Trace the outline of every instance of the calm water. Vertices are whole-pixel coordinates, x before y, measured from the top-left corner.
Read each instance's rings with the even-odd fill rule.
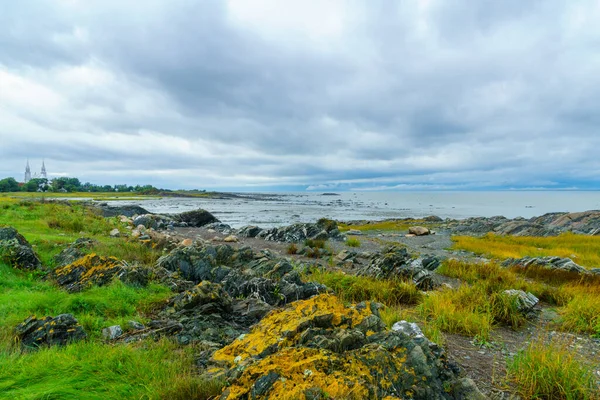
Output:
[[[201,199],[173,198],[120,202],[120,204],[137,204],[154,213],[174,213],[203,208],[213,213],[222,221],[234,227],[252,224],[264,227],[287,225],[296,222],[313,222],[322,216],[340,220],[377,220],[391,218],[420,217],[435,215],[445,218],[454,218],[459,219],[476,216],[487,217],[501,215],[511,218],[520,216],[528,218],[550,212],[564,211],[573,212],[600,209],[600,192],[579,192],[537,191],[535,192],[374,192],[342,193],[338,196],[328,196],[317,193],[276,193],[259,200],[253,199]]]

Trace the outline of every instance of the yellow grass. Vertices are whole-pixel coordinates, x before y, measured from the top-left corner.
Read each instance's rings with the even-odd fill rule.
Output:
[[[579,235],[571,233],[565,233],[555,237],[528,237],[502,236],[491,234],[480,237],[457,236],[452,238],[455,243],[453,248],[473,252],[490,258],[503,259],[509,258],[553,256],[566,257],[570,258],[575,262],[587,268],[595,268],[600,267],[600,236]]]

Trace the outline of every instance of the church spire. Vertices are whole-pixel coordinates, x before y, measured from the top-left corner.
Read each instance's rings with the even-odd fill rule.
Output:
[[[45,166],[45,162],[43,160],[41,172],[41,177],[45,179],[47,179],[47,175]]]
[[[31,172],[29,164],[29,163],[28,159],[27,162],[25,172],[24,183],[26,183],[30,181],[31,179]]]

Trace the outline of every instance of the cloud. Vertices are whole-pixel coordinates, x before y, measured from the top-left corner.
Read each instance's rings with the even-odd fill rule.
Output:
[[[172,188],[358,190],[426,190],[547,187],[600,187],[600,162],[594,151],[599,145],[597,105],[600,101],[600,58],[594,50],[600,38],[600,5],[594,1],[481,2],[424,0],[414,2],[344,1],[209,0],[201,2],[152,0],[142,3],[115,1],[23,1],[11,3],[0,17],[0,99],[0,175],[20,176],[27,157],[35,164],[45,158],[50,174],[75,176],[98,183],[151,183]]]

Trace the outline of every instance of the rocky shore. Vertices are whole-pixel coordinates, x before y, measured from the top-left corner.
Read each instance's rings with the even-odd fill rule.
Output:
[[[168,337],[183,346],[198,345],[204,350],[196,355],[198,374],[228,382],[220,399],[264,399],[287,398],[313,399],[344,398],[483,399],[492,394],[488,386],[482,393],[458,362],[441,346],[428,339],[416,324],[399,320],[389,329],[380,313],[385,306],[374,301],[350,303],[341,300],[330,287],[306,279],[314,269],[328,269],[359,278],[412,283],[425,297],[430,292],[450,290],[460,284],[436,272],[444,258],[478,260],[473,254],[461,254],[436,244],[447,244],[451,234],[480,236],[488,233],[519,236],[554,236],[564,232],[592,235],[600,235],[600,212],[556,213],[526,220],[500,217],[447,220],[429,216],[404,233],[365,232],[351,228],[370,224],[364,221],[345,222],[349,229],[342,232],[336,221],[322,219],[314,223],[296,224],[280,228],[243,227],[238,230],[222,223],[208,211],[199,210],[176,214],[152,214],[138,206],[101,206],[97,208],[106,218],[118,219],[119,226],[109,233],[116,240],[136,241],[162,250],[162,256],[151,266],[94,254],[94,239],[80,238],[55,255],[55,266],[45,278],[72,294],[118,281],[139,288],[155,282],[169,287],[174,295],[153,313],[151,320],[143,324],[131,320],[129,330],[121,326],[104,327],[103,334],[107,341],[123,346],[150,338]],[[72,314],[28,318],[14,328],[14,335],[24,348],[64,345],[86,339],[89,335]],[[0,228],[0,257],[12,267],[23,270],[45,269],[34,248],[14,228]],[[583,275],[599,275],[599,269],[587,269],[569,259],[549,258],[506,259],[505,268],[545,268]],[[505,291],[504,296],[514,297],[520,311],[535,319],[539,313],[538,299],[530,293],[514,289]],[[353,237],[363,238],[361,250],[349,247],[346,240]]]

